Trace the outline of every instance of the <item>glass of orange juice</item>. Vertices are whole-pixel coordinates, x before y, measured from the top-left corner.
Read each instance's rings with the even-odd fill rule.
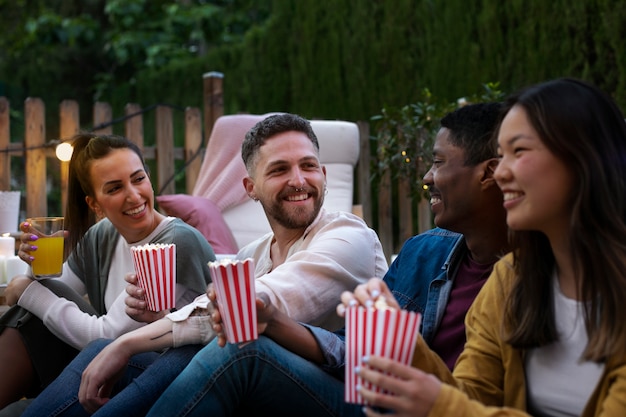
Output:
[[[29,224],[29,232],[38,236],[38,240],[32,243],[37,246],[37,250],[31,254],[34,258],[31,264],[33,274],[36,279],[43,279],[61,276],[62,272],[64,257],[64,217],[33,217],[26,220]]]

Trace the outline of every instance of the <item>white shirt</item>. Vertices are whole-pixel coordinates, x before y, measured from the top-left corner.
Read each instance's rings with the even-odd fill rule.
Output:
[[[561,291],[556,275],[554,279],[554,308],[559,340],[551,345],[530,350],[526,359],[526,379],[529,410],[536,416],[565,417],[580,416],[592,392],[596,387],[605,365],[592,362],[581,362],[582,354],[588,342],[588,337],[585,327],[584,320],[583,303],[575,300],[566,298]]]
[[[237,259],[253,258],[255,263],[256,291],[267,293],[273,305],[297,321],[334,330],[343,327],[343,320],[335,313],[342,291],[351,290],[373,277],[382,278],[388,267],[380,242],[375,232],[367,226],[361,218],[347,212],[328,212],[322,209],[316,219],[305,231],[302,237],[291,246],[284,263],[274,267],[270,255],[273,232],[240,249]],[[195,316],[189,317],[195,306],[166,316],[174,322],[173,334],[175,347],[192,343],[208,343],[214,335],[206,318]],[[208,300],[205,295],[197,298],[198,308],[206,307]]]
[[[119,238],[108,275],[107,287],[105,291],[105,305],[108,313],[101,316],[91,315],[80,310],[76,303],[58,296],[48,288],[35,281],[29,285],[18,300],[18,304],[42,319],[47,328],[55,335],[65,342],[78,349],[82,349],[90,342],[98,338],[116,338],[122,333],[142,327],[145,323],[138,322],[129,317],[125,311],[126,306],[125,301],[127,294],[125,290],[127,284],[124,278],[125,274],[134,271],[129,245],[124,238]],[[85,291],[84,283],[74,273],[69,266],[64,263],[62,277],[57,278],[82,295]],[[185,287],[177,284],[176,291],[177,305],[186,305],[196,294]],[[141,241],[132,245],[141,245],[147,243],[167,225],[171,217],[160,223],[151,234]]]

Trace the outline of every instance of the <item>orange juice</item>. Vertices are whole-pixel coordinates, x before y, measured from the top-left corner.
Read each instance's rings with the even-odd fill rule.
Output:
[[[34,259],[31,264],[32,266],[33,274],[38,278],[43,278],[59,276],[61,275],[63,262],[63,250],[64,238],[62,237],[41,237],[36,241],[37,249],[33,254]]]

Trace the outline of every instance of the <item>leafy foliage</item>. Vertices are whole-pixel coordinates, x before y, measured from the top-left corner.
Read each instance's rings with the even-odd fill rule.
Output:
[[[0,36],[0,80],[5,79],[25,90],[27,95],[49,97],[52,91],[57,93],[53,99],[77,98],[83,100],[87,91],[89,101],[105,100],[121,84],[135,86],[138,74],[145,70],[159,70],[179,61],[202,56],[215,47],[240,42],[250,27],[268,18],[270,1],[236,0],[178,0],[113,0],[76,2],[59,0],[20,1],[0,0],[0,24],[10,16],[15,18],[12,22],[6,22],[13,30]],[[62,91],[54,82],[60,78],[65,81]],[[22,12],[23,8],[29,10],[28,14]],[[133,94],[126,87],[125,92]]]
[[[0,0],[0,91],[14,92],[18,102],[26,96],[41,96],[47,103],[76,98],[86,110],[96,100],[117,103],[137,102],[147,106],[159,101],[184,106],[201,104],[201,75],[208,71],[224,72],[224,101],[227,113],[245,112],[292,111],[310,118],[333,118],[349,120],[367,120],[384,106],[397,108],[420,100],[425,86],[448,102],[484,80],[497,79],[507,91],[554,77],[571,76],[586,79],[614,96],[620,105],[626,109],[626,2],[619,0],[513,0],[504,2],[497,0],[336,0],[331,3],[305,0]]]
[[[422,90],[420,99],[413,103],[398,108],[386,107],[382,109],[382,114],[372,117],[372,130],[376,133],[372,139],[376,142],[376,157],[373,161],[372,172],[374,181],[379,180],[383,174],[390,171],[392,179],[407,178],[411,186],[411,196],[415,201],[419,201],[423,194],[422,179],[428,170],[432,162],[432,148],[438,131],[440,127],[440,121],[445,115],[461,105],[502,100],[504,95],[497,82],[489,82],[483,85],[483,91],[460,99],[455,102],[448,102],[436,99],[429,89]]]

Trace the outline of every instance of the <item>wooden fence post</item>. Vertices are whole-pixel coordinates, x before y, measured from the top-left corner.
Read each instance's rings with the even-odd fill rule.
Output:
[[[48,215],[46,184],[46,171],[47,165],[45,143],[45,107],[43,101],[38,98],[27,98],[25,101],[25,138],[24,142],[27,149],[25,153],[25,173],[26,193],[27,197],[26,202],[26,217]]]
[[[0,97],[0,150],[8,150],[0,152],[0,190],[5,191],[11,191],[11,166],[10,162],[11,158],[10,147],[11,140],[10,139],[10,108],[9,101],[4,97]]]
[[[79,106],[77,102],[72,100],[63,100],[60,104],[60,137],[62,141],[65,141],[72,137],[79,132],[80,128],[79,117]],[[61,184],[61,213],[65,214],[66,213],[69,170],[69,161],[61,161],[61,174],[60,178]]]
[[[200,171],[203,158],[203,153],[200,148],[203,146],[202,135],[202,122],[200,109],[193,107],[189,107],[185,109],[185,127],[184,162],[190,161],[195,155],[195,159],[188,164],[185,171],[186,187],[186,193],[191,195]]]
[[[365,221],[370,227],[374,224],[372,212],[372,203],[371,198],[372,194],[370,177],[371,175],[371,171],[370,167],[371,159],[370,152],[369,123],[364,121],[359,121],[357,124],[359,129],[360,145],[358,169],[357,174],[358,194],[359,203],[362,207],[362,214]]]
[[[156,111],[156,138],[155,142],[156,146],[157,175],[158,187],[158,194],[175,194],[175,182],[173,178],[175,171],[174,142],[172,112],[171,107],[163,106],[157,106]]]
[[[113,118],[112,115],[112,109],[109,103],[99,102],[94,103],[93,118],[94,128],[104,125],[108,124],[108,125],[94,130],[95,134],[109,135],[113,133],[112,127],[110,124]]]
[[[60,138],[63,142],[69,139],[79,132],[80,128],[79,113],[79,106],[77,102],[73,100],[63,100],[60,104]]]
[[[139,148],[144,153],[144,142],[143,119],[141,112],[141,108],[138,104],[132,103],[128,103],[124,109],[126,118],[128,117],[125,122],[125,136],[139,147]]]
[[[382,176],[379,183],[378,196],[378,234],[386,257],[389,263],[394,252],[392,206],[392,196],[391,173],[388,169]]]
[[[413,202],[411,194],[411,189],[409,180],[404,177],[399,179],[398,184],[398,194],[397,198],[398,202],[398,230],[399,232],[398,241],[393,243],[396,244],[402,245],[407,239],[413,235],[413,227],[414,223],[413,216]]]
[[[418,204],[418,233],[425,232],[433,227],[432,222],[432,212],[430,208],[430,204],[428,200],[424,198],[421,198]]]
[[[204,96],[203,98],[204,108],[205,142],[205,148],[208,144],[209,138],[216,120],[224,114],[223,93],[223,74],[219,72],[209,72],[204,74],[203,75],[203,90]]]

